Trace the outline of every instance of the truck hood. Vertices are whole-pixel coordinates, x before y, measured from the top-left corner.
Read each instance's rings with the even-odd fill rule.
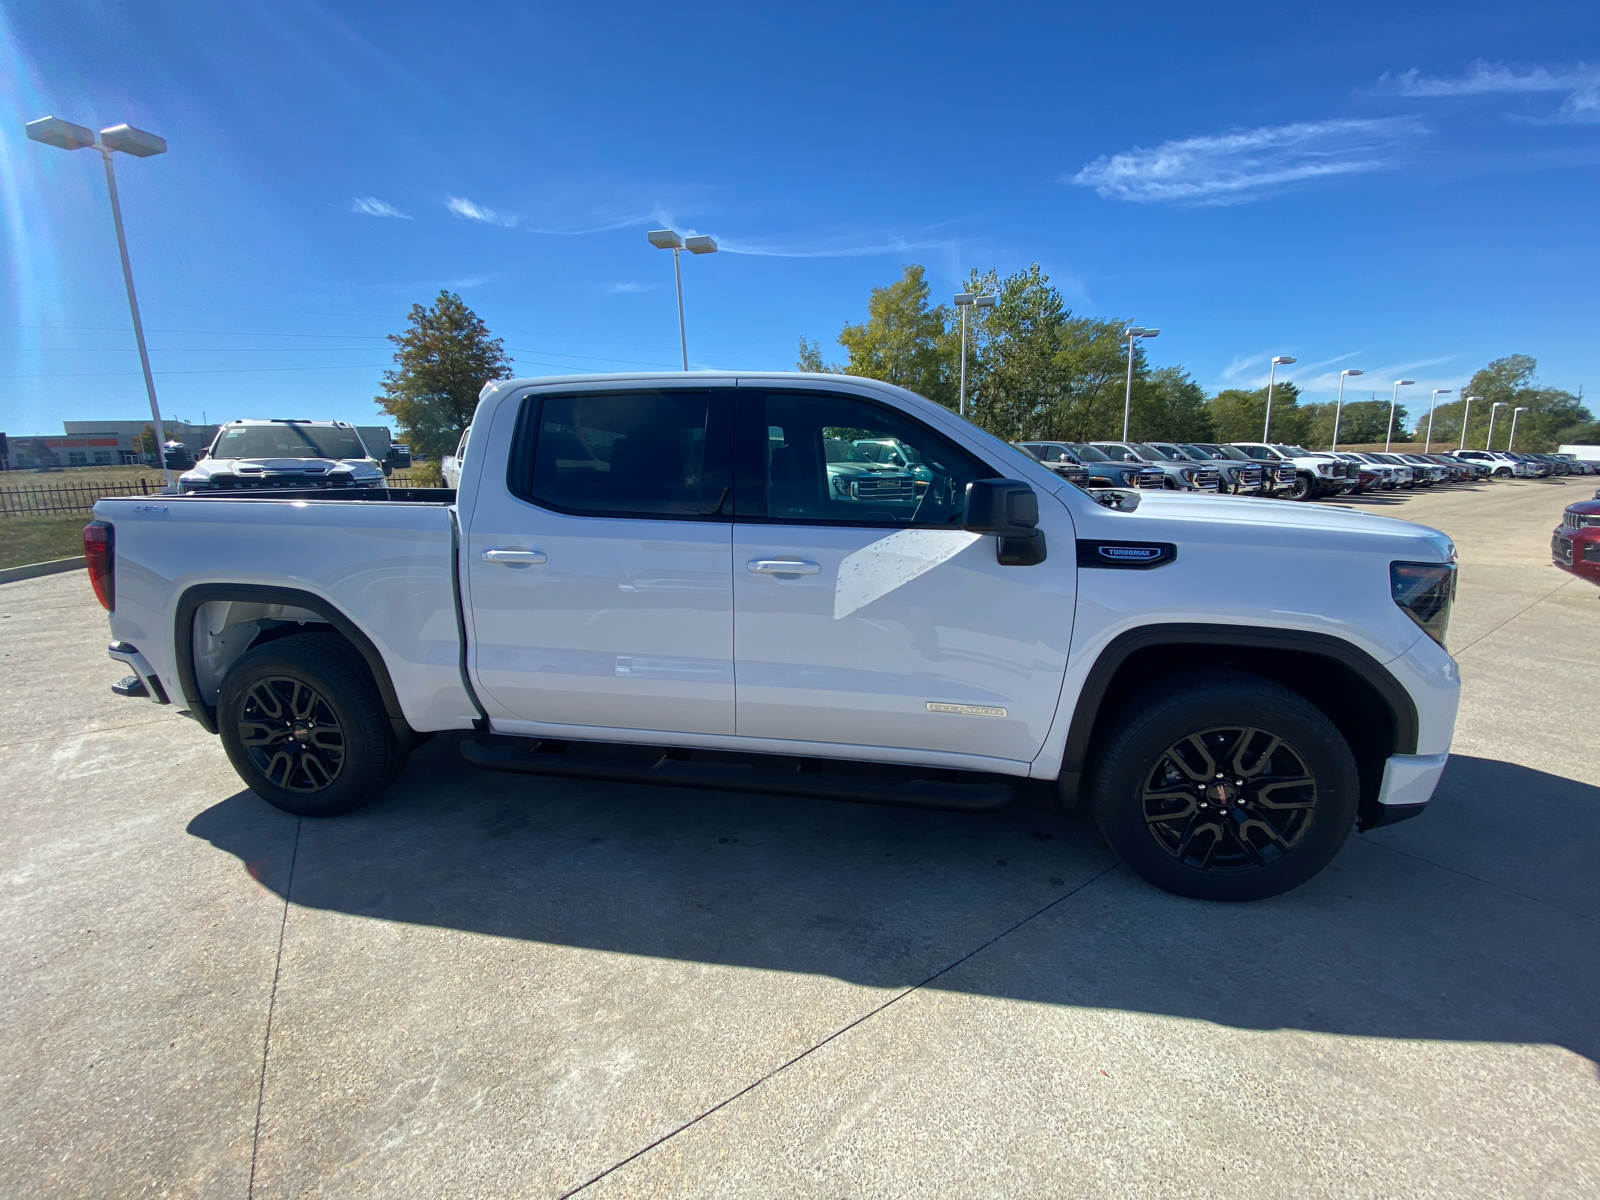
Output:
[[[1134,532],[1141,524],[1169,521],[1235,525],[1288,532],[1303,531],[1307,534],[1328,533],[1410,540],[1425,538],[1438,546],[1442,559],[1453,554],[1453,544],[1445,533],[1417,523],[1373,514],[1365,510],[1335,505],[1309,505],[1303,502],[1245,497],[1214,496],[1180,492],[1143,493],[1138,508],[1130,513],[1108,513],[1129,538],[1141,536]]]
[[[376,464],[365,460],[334,460],[322,458],[280,458],[230,459],[208,458],[201,461],[184,474],[190,477],[204,479],[221,474],[256,474],[277,473],[325,475],[337,469],[359,474],[382,473]]]

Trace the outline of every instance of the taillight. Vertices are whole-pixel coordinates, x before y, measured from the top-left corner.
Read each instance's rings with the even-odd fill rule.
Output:
[[[110,523],[97,520],[87,525],[83,532],[84,553],[91,584],[99,601],[107,611],[113,611],[115,597],[114,574],[114,527]]]

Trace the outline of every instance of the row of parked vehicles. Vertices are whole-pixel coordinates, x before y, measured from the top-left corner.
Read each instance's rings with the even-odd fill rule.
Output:
[[[1388,491],[1496,478],[1527,478],[1600,473],[1600,465],[1571,455],[1459,450],[1443,453],[1327,451],[1317,453],[1296,445],[1247,442],[1224,443],[1024,441],[1015,444],[1061,476],[1085,489],[1114,488],[1182,490],[1306,500],[1335,495]]]

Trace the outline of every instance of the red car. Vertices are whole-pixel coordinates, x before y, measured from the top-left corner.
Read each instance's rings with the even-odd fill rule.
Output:
[[[1554,531],[1551,546],[1553,564],[1590,582],[1600,584],[1600,495],[1595,500],[1575,502],[1566,508],[1562,524]]]

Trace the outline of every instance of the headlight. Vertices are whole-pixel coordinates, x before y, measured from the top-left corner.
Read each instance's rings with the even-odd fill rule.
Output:
[[[1329,474],[1331,469],[1331,465],[1326,463],[1317,463],[1315,469],[1320,474]]]
[[[1400,562],[1391,562],[1391,590],[1394,601],[1435,641],[1444,646],[1451,608],[1455,596],[1457,569],[1454,563],[1437,564]]]
[[[1185,480],[1192,481],[1195,477],[1195,471],[1190,468],[1180,468],[1180,473]]]

